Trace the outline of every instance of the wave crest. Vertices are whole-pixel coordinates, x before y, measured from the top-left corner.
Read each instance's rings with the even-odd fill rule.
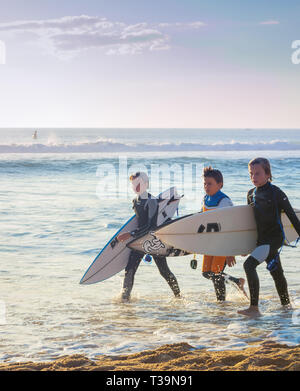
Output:
[[[248,143],[237,142],[205,144],[195,143],[146,143],[134,144],[110,141],[100,141],[88,143],[88,142],[68,144],[43,144],[39,143],[25,144],[20,144],[0,145],[0,153],[90,153],[101,152],[105,153],[114,152],[153,152],[204,151],[291,151],[295,151],[300,150],[300,144],[276,140],[268,142]]]

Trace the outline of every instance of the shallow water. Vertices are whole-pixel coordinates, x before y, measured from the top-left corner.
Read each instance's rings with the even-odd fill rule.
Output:
[[[47,360],[64,354],[81,353],[91,357],[101,354],[123,354],[157,347],[163,344],[185,341],[196,347],[215,349],[241,349],[267,338],[290,344],[300,344],[300,249],[283,248],[282,261],[294,306],[294,310],[282,310],[271,277],[263,264],[258,269],[261,283],[261,318],[252,320],[238,315],[237,310],[248,306],[245,298],[231,286],[227,286],[227,303],[217,304],[212,284],[201,276],[201,258],[199,255],[198,270],[192,270],[189,265],[192,256],[169,258],[168,263],[178,280],[183,296],[181,300],[173,298],[170,289],[159,273],[155,265],[142,262],[136,274],[132,303],[121,304],[120,295],[124,272],[95,285],[81,286],[79,282],[87,268],[100,250],[132,213],[131,204],[132,193],[130,187],[119,189],[118,198],[114,198],[108,193],[107,197],[99,197],[97,190],[100,179],[97,172],[99,165],[109,163],[118,170],[119,154],[108,153],[54,154],[22,154],[6,153],[0,155],[1,186],[0,191],[0,257],[0,361]],[[225,180],[224,192],[230,195],[235,204],[244,204],[247,191],[251,186],[247,172],[247,164],[254,151],[216,152],[182,152],[127,154],[128,165],[143,164],[148,168],[153,164],[197,164],[201,167],[211,164],[222,170]],[[299,182],[300,172],[300,153],[289,151],[265,151],[264,155],[271,159],[275,184],[281,187],[288,195],[293,206],[300,208]],[[189,197],[194,185],[188,179],[183,188],[185,196],[181,202],[179,213],[183,215],[200,209],[202,189],[197,189],[197,200]],[[237,257],[237,265],[226,272],[238,277],[245,277],[242,265],[244,257]],[[155,190],[161,190],[154,178],[152,185]],[[275,139],[275,135],[268,135],[268,140]]]

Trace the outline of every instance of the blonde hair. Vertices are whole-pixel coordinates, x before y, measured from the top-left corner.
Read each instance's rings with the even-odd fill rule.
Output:
[[[272,181],[271,165],[270,164],[269,160],[265,158],[259,157],[252,159],[248,164],[248,168],[250,168],[250,166],[253,166],[257,164],[261,165],[267,175],[269,175],[269,180]]]

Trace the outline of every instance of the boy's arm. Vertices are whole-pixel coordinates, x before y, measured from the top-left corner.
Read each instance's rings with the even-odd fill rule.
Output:
[[[230,207],[234,206],[232,200],[228,197],[224,197],[220,202],[218,206],[218,208],[229,207]],[[230,267],[234,266],[236,263],[235,257],[233,256],[227,256],[226,259],[226,264]]]
[[[223,198],[220,202],[218,206],[220,208],[225,207],[229,207],[233,206],[233,202],[232,201],[230,198],[224,197],[226,198]]]
[[[248,192],[247,197],[247,204],[250,205],[253,201],[253,196],[252,198],[253,192],[254,190],[252,189]]]
[[[227,256],[226,259],[226,263],[229,267],[233,267],[236,263],[235,257],[233,256]]]
[[[250,205],[253,201],[252,197],[253,191],[255,189],[251,189],[253,190],[248,191],[247,196],[247,204]],[[241,254],[241,256],[246,256],[249,254]]]
[[[300,237],[300,222],[291,205],[288,198],[284,192],[280,190],[277,195],[277,199],[280,210],[284,211],[288,217],[294,228]]]

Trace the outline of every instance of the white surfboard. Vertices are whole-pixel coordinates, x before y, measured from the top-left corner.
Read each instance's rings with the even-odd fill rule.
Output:
[[[217,256],[231,256],[249,254],[256,248],[257,233],[253,210],[251,206],[245,205],[243,206],[236,206],[217,209],[201,213],[201,212],[174,220],[155,231],[155,235],[164,243],[191,253],[212,255]],[[287,216],[283,213],[281,217],[284,231],[288,241],[291,242],[297,239],[298,235]],[[299,219],[300,219],[300,210],[294,209]]]
[[[154,231],[150,231],[150,232],[143,236],[128,242],[127,247],[136,251],[147,254],[159,256],[170,257],[184,256],[190,254],[190,253],[180,249],[174,247],[163,242],[156,236]],[[176,201],[171,201],[172,204]],[[169,205],[170,207],[173,205]]]
[[[110,240],[97,256],[85,273],[80,282],[80,284],[91,284],[99,282],[109,278],[121,271],[126,267],[132,250],[126,246],[128,242],[133,241],[130,237],[127,241],[121,242],[118,241],[117,236],[122,233],[134,231],[138,227],[136,214],[130,218]],[[172,218],[176,211],[181,198],[178,196],[175,186],[161,193],[158,197],[158,208],[157,225],[159,226],[169,219]]]

